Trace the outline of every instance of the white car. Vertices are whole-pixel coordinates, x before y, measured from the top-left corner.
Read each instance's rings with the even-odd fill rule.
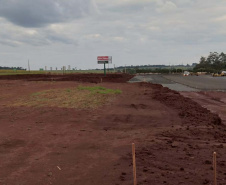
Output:
[[[185,70],[183,76],[189,76],[190,74],[190,72],[186,71]]]
[[[222,76],[226,76],[226,71],[222,71],[221,74]]]

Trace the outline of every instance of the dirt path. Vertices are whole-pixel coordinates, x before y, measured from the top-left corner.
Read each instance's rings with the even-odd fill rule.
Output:
[[[189,99],[185,99],[177,93],[157,85],[146,84],[102,83],[101,85],[108,88],[121,89],[123,93],[112,102],[96,110],[80,110],[60,108],[40,107],[9,107],[10,103],[21,97],[25,97],[32,93],[46,89],[76,87],[81,84],[77,82],[49,82],[7,81],[1,80],[0,85],[1,96],[0,101],[0,183],[8,185],[20,184],[27,185],[45,185],[49,184],[62,185],[92,185],[110,185],[127,185],[132,184],[131,147],[132,142],[136,143],[138,184],[151,184],[156,185],[167,184],[171,185],[180,184],[193,185],[210,184],[212,180],[211,160],[213,150],[218,152],[219,183],[224,184],[225,175],[224,168],[226,163],[224,126],[219,125],[219,118]],[[197,109],[193,111],[194,107],[191,105],[196,105]],[[174,103],[179,100],[180,104]]]

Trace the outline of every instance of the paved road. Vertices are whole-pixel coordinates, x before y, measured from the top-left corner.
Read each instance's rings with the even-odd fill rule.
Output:
[[[131,83],[144,81],[162,85],[171,89],[178,91],[226,91],[226,77],[213,77],[209,75],[196,76],[192,76],[172,75],[139,75],[130,80]]]
[[[210,75],[191,76],[184,76],[186,77],[179,75],[164,75],[164,79],[165,78],[169,80],[173,81],[176,83],[184,84],[185,85],[194,88],[204,90],[210,91],[209,90],[221,91],[225,91],[226,89],[226,77],[213,77]]]
[[[160,84],[164,86],[164,87],[168,87],[170,89],[178,91],[199,91],[199,89],[192,88],[182,84],[177,83],[161,75],[138,75],[136,76],[128,82],[131,82],[129,83],[142,82],[150,82],[156,84]]]

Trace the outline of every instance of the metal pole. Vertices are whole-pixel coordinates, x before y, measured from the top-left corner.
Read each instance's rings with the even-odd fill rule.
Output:
[[[28,59],[28,69],[30,73],[30,64]]]
[[[106,76],[106,70],[105,61],[104,64],[104,76]]]

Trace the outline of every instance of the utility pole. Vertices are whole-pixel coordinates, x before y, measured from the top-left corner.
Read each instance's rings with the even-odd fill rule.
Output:
[[[30,73],[30,67],[29,58],[28,61],[28,70]]]

